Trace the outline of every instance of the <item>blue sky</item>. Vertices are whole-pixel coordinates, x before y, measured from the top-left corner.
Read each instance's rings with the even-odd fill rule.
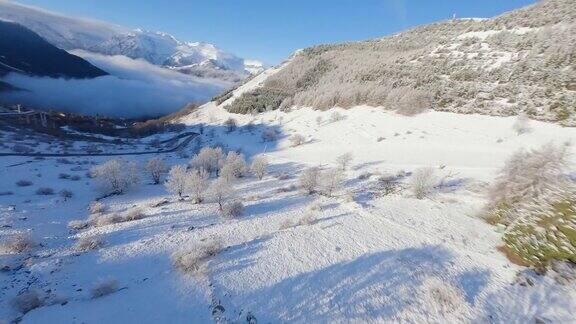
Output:
[[[241,57],[258,59],[270,64],[279,63],[296,49],[318,44],[367,39],[391,34],[413,26],[450,18],[454,12],[459,17],[491,17],[535,2],[535,0],[202,0],[22,0],[18,2],[68,14],[83,16],[111,22],[130,27],[167,32],[182,40],[210,42]]]

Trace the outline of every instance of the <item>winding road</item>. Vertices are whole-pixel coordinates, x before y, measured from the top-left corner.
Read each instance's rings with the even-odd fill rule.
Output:
[[[183,138],[185,138],[173,147],[168,149],[163,149],[152,151],[127,152],[123,153],[12,153],[14,152],[6,153],[0,153],[0,157],[72,157],[95,156],[117,156],[140,155],[154,154],[171,153],[176,151],[187,146],[198,134],[194,132],[188,132],[177,135],[172,138],[167,140],[161,141],[161,143],[166,143]]]

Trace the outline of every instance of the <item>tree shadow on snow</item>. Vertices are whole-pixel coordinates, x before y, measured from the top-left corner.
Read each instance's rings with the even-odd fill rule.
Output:
[[[340,263],[289,278],[271,286],[251,292],[247,295],[241,296],[242,308],[252,311],[259,320],[266,322],[293,321],[297,322],[341,320],[352,321],[361,321],[367,319],[390,319],[412,305],[425,279],[429,277],[442,277],[451,266],[452,255],[448,250],[440,246],[425,246],[427,247],[384,251],[360,256],[354,260]],[[470,280],[475,274],[462,275],[461,280],[467,287],[467,296],[473,299],[485,284]]]

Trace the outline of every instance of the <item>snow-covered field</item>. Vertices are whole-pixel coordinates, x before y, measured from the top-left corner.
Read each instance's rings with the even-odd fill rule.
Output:
[[[25,288],[39,291],[46,304],[21,317],[23,323],[144,323],[255,322],[267,323],[288,322],[465,322],[526,323],[540,320],[561,323],[575,322],[576,294],[574,285],[559,285],[549,276],[540,276],[512,263],[496,249],[502,243],[498,229],[477,218],[485,202],[485,189],[511,154],[521,148],[534,148],[549,142],[570,145],[576,137],[576,129],[538,122],[530,122],[531,132],[520,135],[513,131],[514,118],[431,112],[412,117],[401,116],[376,108],[366,107],[322,112],[306,108],[285,112],[270,112],[254,116],[232,115],[211,102],[182,120],[193,130],[202,122],[204,145],[221,144],[232,150],[239,149],[249,158],[264,152],[271,163],[269,173],[262,181],[250,176],[234,183],[246,208],[242,216],[230,220],[219,217],[216,203],[193,204],[170,197],[162,185],[152,185],[143,173],[141,185],[124,195],[101,199],[113,211],[121,214],[139,207],[147,215],[143,219],[74,231],[67,229],[68,221],[88,218],[87,205],[101,195],[85,175],[91,164],[106,161],[104,157],[68,158],[74,164],[63,164],[55,158],[43,159],[0,157],[0,192],[11,191],[11,195],[0,196],[0,236],[28,230],[40,245],[28,255],[0,255],[7,267],[0,274],[0,323],[22,316],[10,306],[12,298]],[[303,195],[296,187],[299,173],[310,166],[333,167],[338,156],[349,151],[354,157],[343,188],[332,197]],[[410,181],[410,173],[421,167],[431,167],[445,180],[428,199],[415,199],[408,189],[389,195],[379,195],[378,175],[399,175],[404,186]],[[170,264],[173,252],[219,241],[223,249],[208,261],[202,275],[184,275]],[[96,282],[113,278],[119,282],[119,291],[100,298],[91,298],[90,290]],[[79,254],[72,249],[77,238],[100,236],[105,246],[94,251]],[[59,197],[34,195],[37,188],[70,189],[75,196],[66,201]],[[189,163],[189,159],[173,153],[161,156],[170,165]],[[292,148],[288,137],[301,133],[308,140],[302,145]],[[272,130],[280,134],[277,142],[262,142],[261,133]],[[226,134],[223,124],[230,116],[238,121],[238,129]],[[59,173],[80,175],[79,182],[59,178]],[[34,183],[22,188],[14,183],[23,179]],[[143,164],[149,156],[128,157]],[[334,122],[335,111],[344,118]],[[167,205],[156,203],[169,197]],[[257,78],[248,87],[260,82]]]

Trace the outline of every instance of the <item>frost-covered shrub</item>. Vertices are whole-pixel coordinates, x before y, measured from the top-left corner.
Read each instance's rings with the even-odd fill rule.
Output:
[[[222,148],[218,147],[214,148],[208,147],[203,147],[198,154],[193,157],[191,163],[190,163],[193,168],[199,169],[203,169],[210,174],[214,174],[218,175],[221,167],[224,163],[224,153]]]
[[[229,181],[234,179],[243,177],[246,173],[248,168],[243,154],[241,154],[234,152],[229,152],[223,165],[220,173],[221,177],[225,177]]]
[[[161,180],[162,175],[167,172],[168,169],[164,162],[160,158],[156,157],[157,158],[150,159],[147,163],[145,167],[145,171],[149,174],[154,184],[159,184]]]
[[[226,133],[230,133],[236,130],[237,128],[237,122],[236,120],[232,118],[228,118],[224,123],[224,125],[226,129]]]
[[[345,118],[346,117],[337,111],[335,111],[331,113],[329,120],[330,123],[333,123],[344,120]]]
[[[65,189],[64,189],[59,192],[60,197],[64,198],[64,200],[67,200],[72,198],[73,196],[73,192],[69,190]]]
[[[71,177],[70,174],[64,173],[60,173],[58,176],[59,179],[69,179]]]
[[[120,194],[124,193],[139,182],[138,172],[136,164],[132,162],[126,162],[117,159],[113,160],[110,160],[100,165],[93,167],[90,172],[92,176],[97,182],[105,194]]]
[[[30,235],[26,233],[22,233],[3,237],[0,241],[0,251],[5,253],[16,254],[27,252],[33,249],[37,245],[32,239]]]
[[[104,243],[99,237],[95,236],[92,236],[88,237],[82,237],[78,239],[74,246],[74,250],[78,252],[85,252],[98,249],[102,247]]]
[[[24,187],[31,186],[33,183],[31,181],[25,180],[20,180],[16,182],[16,185],[20,187]]]
[[[36,195],[53,195],[54,193],[54,189],[47,187],[43,187],[39,188],[35,191]]]
[[[345,171],[351,163],[353,159],[353,157],[352,153],[348,152],[346,153],[341,155],[336,158],[336,162],[337,164],[341,169],[341,170]]]
[[[143,219],[145,216],[144,211],[140,208],[134,208],[125,213],[123,217],[124,221],[133,221]]]
[[[554,260],[576,261],[576,188],[567,175],[569,167],[569,157],[566,147],[548,144],[538,149],[530,151],[520,151],[514,154],[501,171],[490,191],[485,217],[489,223],[507,225],[503,238],[505,245],[502,249],[511,259],[516,260],[523,264],[538,267],[544,267]]]
[[[171,168],[168,174],[167,179],[165,183],[165,186],[168,192],[176,196],[180,199],[182,199],[186,191],[188,178],[186,167],[182,165],[176,165]]]
[[[299,184],[301,189],[305,194],[310,195],[318,191],[320,170],[316,167],[312,167],[303,171],[299,177]]]
[[[434,278],[431,278],[426,280],[423,284],[424,291],[426,295],[421,299],[425,300],[429,300],[430,306],[440,314],[448,314],[457,311],[459,307],[464,307],[467,303],[463,293],[460,289],[445,281]]]
[[[95,283],[93,287],[91,288],[90,293],[92,298],[94,299],[109,295],[118,291],[119,289],[119,284],[117,280],[113,279],[104,279],[106,280],[101,280]]]
[[[104,215],[98,214],[94,214],[89,217],[89,221],[93,224],[98,227],[110,225],[120,223],[124,221],[123,216],[122,218],[119,214],[113,213],[112,214]]]
[[[267,158],[263,155],[258,155],[260,156],[255,157],[252,162],[250,168],[250,169],[255,176],[260,180],[262,180],[265,175],[267,174],[267,170],[269,166],[269,163]]]
[[[86,228],[89,226],[89,222],[84,220],[73,220],[68,223],[68,228],[72,230],[78,231]]]
[[[106,208],[106,207],[102,202],[98,201],[94,201],[90,203],[88,207],[88,210],[90,214],[97,214],[105,212]]]
[[[277,140],[278,136],[276,132],[272,129],[267,129],[262,132],[261,137],[263,142],[273,142]]]
[[[241,216],[244,210],[244,206],[242,202],[240,201],[233,201],[231,202],[225,203],[222,210],[222,215],[226,218],[233,218]]]
[[[296,134],[290,137],[291,146],[294,147],[300,146],[306,142],[306,138],[302,135],[300,134]]]
[[[576,263],[576,197],[576,190],[548,194],[547,198],[539,198],[531,203],[514,208],[515,220],[508,227],[503,238],[507,252],[521,259],[524,264],[537,267],[544,267],[554,260],[568,261]]]
[[[424,90],[419,90],[408,87],[401,87],[399,88],[395,88],[390,91],[386,100],[386,106],[391,109],[395,110],[399,113],[408,116],[412,116],[423,112],[428,109],[433,108],[433,95]]]
[[[519,135],[527,133],[531,131],[530,120],[527,115],[523,114],[519,114],[514,124],[513,125],[513,130]]]
[[[20,313],[25,314],[30,311],[37,308],[43,306],[43,301],[37,291],[31,290],[26,290],[15,297],[11,302],[12,307]]]
[[[409,187],[413,194],[417,199],[421,199],[425,198],[431,194],[438,183],[438,179],[436,174],[435,169],[428,167],[415,170],[410,180]]]
[[[566,146],[556,146],[552,144],[546,144],[540,148],[531,151],[521,150],[513,154],[499,173],[494,184],[489,190],[488,221],[493,224],[497,223],[508,225],[515,219],[514,206],[526,202],[530,202],[536,199],[545,198],[548,193],[560,191],[571,186],[571,182],[567,175],[569,164],[569,154]]]
[[[217,255],[222,249],[222,244],[216,240],[211,240],[187,249],[175,252],[172,256],[172,265],[178,270],[186,274],[203,274],[206,270],[206,262],[211,258]]]
[[[322,193],[327,196],[331,197],[335,191],[341,189],[344,180],[344,176],[342,170],[335,168],[333,168],[320,173],[320,178],[319,180]]]
[[[204,169],[197,170],[193,169],[188,172],[186,183],[186,189],[190,194],[194,203],[199,203],[203,202],[205,197],[205,193],[208,187],[208,183],[209,175]]]

